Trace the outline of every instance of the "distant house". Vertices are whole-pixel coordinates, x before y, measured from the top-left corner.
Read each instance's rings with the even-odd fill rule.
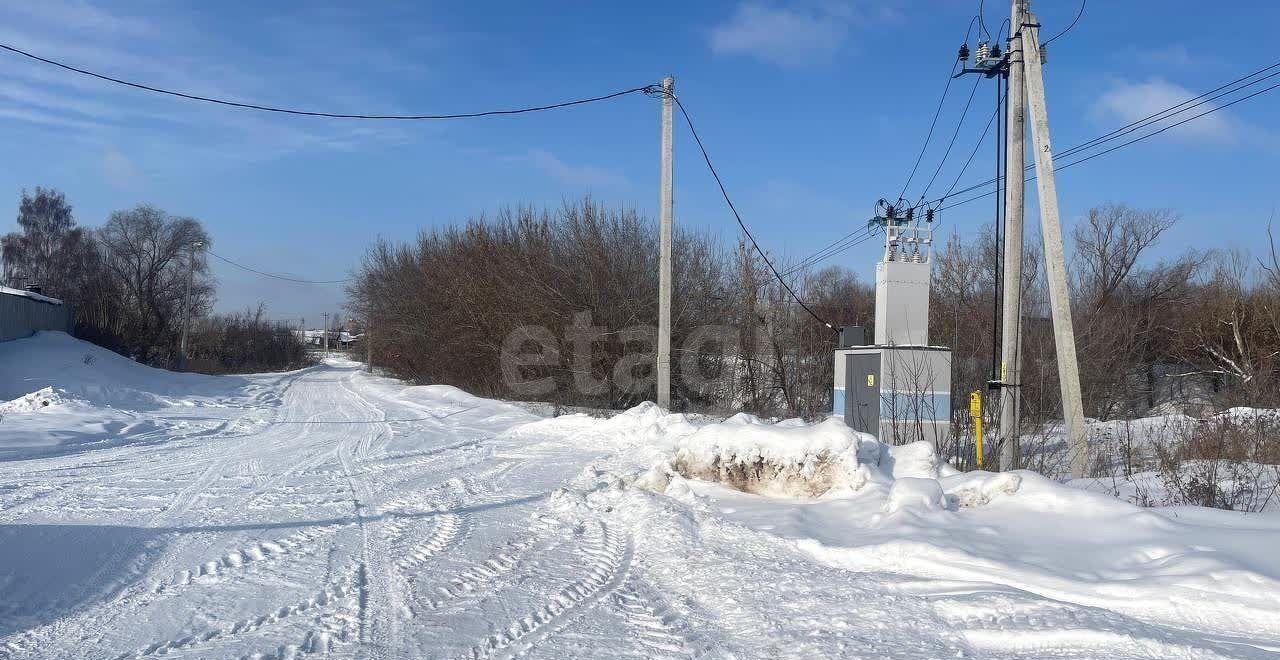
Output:
[[[329,331],[329,348],[334,349],[347,349],[362,338],[364,334],[352,334],[346,331]],[[323,347],[325,334],[324,330],[295,330],[295,335],[299,337],[306,346]]]

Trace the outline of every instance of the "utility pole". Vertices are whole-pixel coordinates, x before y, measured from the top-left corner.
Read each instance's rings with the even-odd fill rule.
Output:
[[[1020,466],[1018,424],[1021,389],[1021,292],[1025,187],[1024,173],[1025,159],[1025,118],[1026,102],[1022,39],[1020,26],[1024,24],[1025,0],[1012,0],[1012,36],[1006,49],[1008,60],[1006,165],[1004,173],[1006,215],[1005,219],[1004,268],[1002,313],[999,429],[1002,436],[1000,470],[1013,470]]]
[[[672,138],[674,77],[668,76],[663,79],[663,90],[661,116],[661,161],[659,214],[660,218],[659,321],[656,372],[657,404],[664,409],[670,409],[671,371],[671,310],[672,288],[672,256],[671,251],[673,212],[673,145]]]
[[[372,358],[373,354],[372,345],[372,326],[371,319],[366,319],[365,339],[366,349],[366,368],[368,373],[373,373],[373,365]]]
[[[329,313],[323,313],[324,321],[324,328],[322,332],[323,342],[323,347],[324,355],[327,357],[329,353],[329,328],[328,321]]]
[[[189,249],[188,268],[188,276],[185,287],[183,311],[183,323],[180,344],[179,371],[186,371],[187,365],[188,339],[188,329],[190,321],[191,310],[190,299],[196,250],[203,247],[203,242],[198,241],[191,244]]]
[[[1087,460],[1087,448],[1079,376],[1061,227],[1048,122],[1037,21],[1034,14],[1028,11],[1022,28],[1026,86],[1032,128],[1038,198],[1046,268],[1054,330],[1063,413],[1072,474],[1076,478],[1083,478]],[[1019,171],[1016,178],[1023,178]]]

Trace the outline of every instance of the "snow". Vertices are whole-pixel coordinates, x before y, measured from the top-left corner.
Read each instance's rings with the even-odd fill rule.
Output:
[[[0,344],[0,445],[0,658],[150,657],[621,658],[927,657],[1266,658],[1280,649],[1280,518],[1190,507],[1145,508],[1028,473],[956,473],[925,444],[889,447],[832,422],[772,424],[745,414],[718,422],[643,405],[607,418],[580,413],[552,418],[445,386],[414,386],[364,373],[358,364],[338,359],[288,374],[210,377],[155,371],[55,332]]]

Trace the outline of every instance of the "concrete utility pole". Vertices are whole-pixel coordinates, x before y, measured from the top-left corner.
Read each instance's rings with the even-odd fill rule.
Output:
[[[1012,0],[1012,36],[1006,50],[1008,57],[1006,167],[1004,173],[1006,206],[1002,316],[1000,415],[999,428],[1002,438],[1000,470],[1012,470],[1019,468],[1018,423],[1020,403],[1021,347],[1021,292],[1025,183],[1023,174],[1025,163],[1025,84],[1021,33],[1018,26],[1023,25],[1026,0]]]
[[[324,328],[322,332],[323,342],[323,347],[324,355],[327,357],[329,353],[329,329],[328,320],[329,314],[327,313],[323,313],[324,321]]]
[[[1066,437],[1069,449],[1072,475],[1076,478],[1083,478],[1088,456],[1079,377],[1061,226],[1058,204],[1042,71],[1041,53],[1035,16],[1028,11],[1022,39],[1023,44],[1027,94],[1033,133],[1037,190],[1053,323]]]
[[[661,115],[661,163],[660,186],[660,263],[659,286],[659,321],[656,372],[657,404],[664,409],[670,409],[671,379],[671,310],[672,288],[672,256],[671,251],[673,212],[673,146],[672,137],[674,78],[668,75],[663,81],[663,93]]]
[[[188,330],[191,312],[190,297],[193,277],[195,254],[197,249],[203,248],[203,243],[198,241],[192,244],[189,249],[188,270],[188,276],[185,287],[182,330],[180,344],[179,371],[185,371],[187,367],[188,339]]]

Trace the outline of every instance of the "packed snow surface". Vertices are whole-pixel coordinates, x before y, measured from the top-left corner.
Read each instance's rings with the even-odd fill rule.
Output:
[[[218,378],[154,371],[55,332],[0,345],[0,438],[0,658],[95,657],[281,658],[302,656],[408,658],[738,658],[919,657],[1274,658],[1280,647],[1280,519],[1186,507],[1146,509],[1029,474],[957,473],[941,463],[927,443],[890,448],[832,422],[771,424],[744,414],[719,423],[670,414],[650,404],[606,418],[577,414],[551,418],[444,386],[417,387],[363,373],[358,364],[337,360],[293,373]]]

